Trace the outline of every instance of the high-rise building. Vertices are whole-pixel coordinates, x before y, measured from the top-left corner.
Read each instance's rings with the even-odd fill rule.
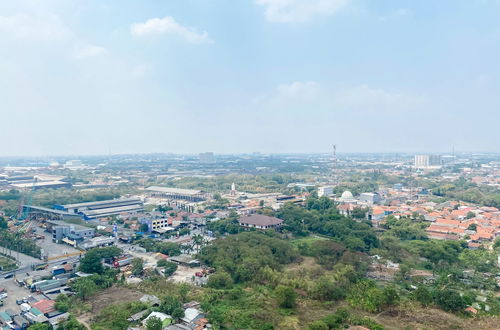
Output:
[[[429,158],[429,166],[438,166],[442,165],[442,160],[441,155],[430,155]]]
[[[441,155],[415,155],[414,164],[415,168],[424,168],[441,166],[442,164],[442,160]]]
[[[414,160],[414,164],[415,168],[425,168],[429,167],[430,164],[429,155],[415,155]]]

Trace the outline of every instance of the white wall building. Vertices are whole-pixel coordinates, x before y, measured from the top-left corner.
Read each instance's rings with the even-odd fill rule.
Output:
[[[320,197],[324,196],[329,197],[333,195],[333,187],[331,186],[320,186],[322,187],[318,187],[318,193],[317,191],[318,197]]]

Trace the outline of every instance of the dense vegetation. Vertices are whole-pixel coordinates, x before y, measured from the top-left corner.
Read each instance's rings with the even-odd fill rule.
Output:
[[[468,181],[463,178],[461,178],[451,183],[440,184],[436,184],[431,187],[434,195],[445,197],[449,199],[462,201],[500,208],[500,191],[498,188],[481,185],[477,185]]]
[[[37,246],[35,241],[28,239],[22,237],[22,233],[18,232],[14,233],[9,231],[6,229],[0,228],[0,246],[15,251],[37,258],[41,258],[41,250],[39,246]],[[11,254],[9,252],[5,254]]]

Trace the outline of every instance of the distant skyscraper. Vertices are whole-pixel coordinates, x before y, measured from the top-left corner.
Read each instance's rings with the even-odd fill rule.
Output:
[[[415,169],[416,168],[425,168],[429,167],[429,155],[415,155],[414,162]]]
[[[442,165],[442,160],[441,155],[430,155],[429,158],[429,165],[432,166],[438,166]]]
[[[237,192],[236,191],[235,183],[233,182],[231,186],[231,196],[235,196]]]
[[[442,160],[441,155],[415,155],[414,164],[415,168],[425,168],[430,167],[441,166],[442,164]]]

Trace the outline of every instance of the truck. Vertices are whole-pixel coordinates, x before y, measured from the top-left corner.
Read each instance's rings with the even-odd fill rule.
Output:
[[[47,263],[43,263],[41,264],[33,265],[32,268],[33,270],[37,271],[46,269],[48,266],[48,264]]]
[[[124,266],[126,266],[130,264],[133,258],[131,257],[123,257],[125,258],[120,258],[115,260],[113,263],[113,267],[116,268],[120,268]]]
[[[64,267],[65,266],[54,266],[52,270],[52,274],[55,275],[57,275],[64,274],[66,271]]]

